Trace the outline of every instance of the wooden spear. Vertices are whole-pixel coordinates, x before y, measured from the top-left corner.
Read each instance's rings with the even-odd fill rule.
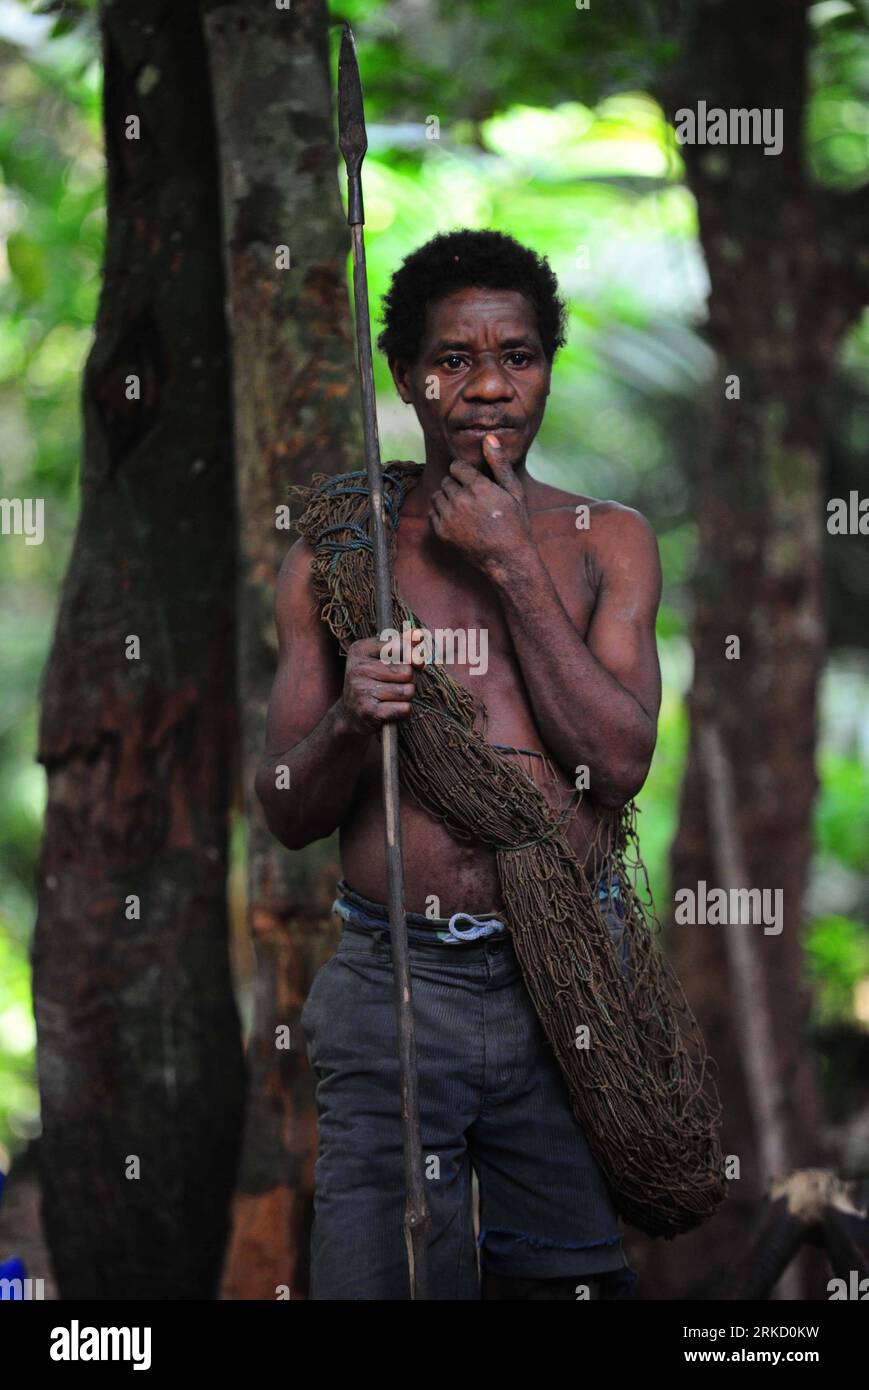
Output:
[[[393,965],[398,1043],[400,1098],[406,1189],[404,1228],[412,1299],[427,1300],[427,1241],[431,1219],[425,1195],[419,1113],[418,1084],[400,830],[398,729],[392,721],[382,728],[382,756],[389,918]],[[394,626],[389,555],[383,509],[383,485],[374,391],[365,252],[362,227],[364,219],[360,169],[367,147],[362,90],[354,39],[349,24],[344,22],[340,49],[338,87],[339,142],[347,172],[348,194],[348,222],[351,228],[356,332],[361,390],[365,456],[369,488],[378,632]]]

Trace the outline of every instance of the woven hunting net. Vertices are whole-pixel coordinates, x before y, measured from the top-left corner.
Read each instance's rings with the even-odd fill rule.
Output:
[[[485,709],[479,700],[437,663],[419,669],[411,715],[398,723],[402,782],[425,811],[442,821],[456,840],[480,842],[494,849],[507,921],[528,992],[565,1079],[574,1112],[624,1218],[652,1236],[674,1237],[706,1220],[727,1193],[718,1130],[721,1109],[704,1040],[679,983],[655,939],[660,932],[637,839],[635,804],[613,811],[596,807],[595,843],[584,868],[565,837],[567,822],[584,796],[579,790],[565,813],[554,809],[530,775],[484,738]],[[344,651],[356,640],[377,634],[367,478],[364,470],[331,477],[317,475],[311,487],[290,489],[304,510],[293,525],[313,549],[312,578],[322,617]],[[394,461],[384,468],[384,511],[393,552],[401,504],[422,473],[422,465]],[[600,871],[619,878],[624,927],[617,946],[596,888]],[[394,629],[426,626],[396,591],[393,581]]]

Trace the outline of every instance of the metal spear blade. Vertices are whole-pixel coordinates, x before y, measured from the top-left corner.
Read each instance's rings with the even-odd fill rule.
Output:
[[[340,46],[338,80],[338,102],[339,144],[349,176],[358,175],[367,147],[362,88],[354,38],[349,23],[345,22]]]

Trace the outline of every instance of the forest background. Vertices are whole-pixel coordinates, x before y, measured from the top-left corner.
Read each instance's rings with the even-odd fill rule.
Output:
[[[769,266],[801,245],[803,230],[777,213],[777,159],[760,160],[771,184],[762,249],[734,215],[729,248],[714,227],[715,164],[689,166],[672,130],[672,100],[691,65],[704,74],[754,70],[756,101],[800,107],[799,175],[827,207],[862,211],[863,269],[845,289],[833,264],[818,271],[818,304],[841,304],[835,331],[818,329],[818,463],[805,555],[820,545],[819,594],[824,616],[817,730],[808,704],[802,709],[816,754],[818,794],[806,801],[811,843],[800,922],[800,970],[807,992],[805,1051],[811,1053],[820,1099],[819,1134],[842,1132],[865,1110],[869,1013],[869,577],[865,537],[828,534],[826,501],[869,489],[869,319],[865,310],[866,182],[869,171],[869,28],[864,4],[828,0],[809,6],[623,5],[618,16],[567,6],[346,1],[331,14],[354,23],[365,87],[369,150],[364,167],[367,254],[372,315],[401,257],[439,230],[462,226],[502,228],[548,256],[570,305],[569,342],[556,361],[547,414],[529,464],[543,481],[638,506],[659,536],[665,581],[658,631],[664,686],[658,746],[649,779],[639,798],[641,843],[662,918],[672,913],[676,833],[698,786],[686,782],[691,745],[692,629],[710,534],[708,440],[724,391],[722,303],[731,292],[744,380],[752,379],[751,325],[738,306],[747,299],[772,319],[782,306]],[[31,962],[50,750],[39,763],[39,684],[49,660],[58,604],[80,517],[83,437],[82,380],[94,344],[107,232],[103,91],[106,72],[95,4],[30,5],[0,0],[0,464],[3,496],[45,499],[45,543],[0,537],[2,686],[0,716],[0,1142],[16,1157],[41,1133]],[[250,810],[241,755],[227,803],[231,978],[243,1039],[257,1032],[251,924]],[[376,378],[383,458],[420,458],[420,442],[378,356]],[[685,959],[680,973],[720,1059],[721,1037],[703,1002],[718,989],[713,962]],[[218,120],[225,238],[229,239],[228,160],[244,143],[245,122],[226,103]],[[226,41],[220,26],[257,7],[203,5],[203,68]],[[725,728],[750,727],[759,717],[748,687],[719,689]],[[325,846],[296,884],[300,899],[314,881],[312,920],[320,913],[334,847]],[[311,53],[323,58],[326,11],[300,4]],[[323,927],[293,981],[303,999],[305,976],[330,945]],[[725,632],[744,620],[736,590],[718,595]],[[778,685],[764,719],[789,724],[795,709]],[[289,239],[301,262],[320,230],[314,219]],[[319,109],[307,134],[296,121],[294,150],[323,136]],[[749,736],[731,745],[736,764],[752,762]],[[720,534],[751,522],[720,510]],[[764,203],[732,176],[734,200]],[[332,471],[338,463],[321,453],[302,467]],[[343,446],[351,466],[355,423],[348,419]],[[289,1249],[306,1221],[287,1216]],[[799,320],[782,313],[781,333],[800,334]],[[757,533],[762,543],[772,514],[758,508]],[[135,66],[139,92],[148,97],[146,63]],[[722,61],[704,67],[701,55],[717,43]],[[724,1056],[742,1090],[735,1045]],[[122,36],[114,35],[116,63],[128,62]],[[329,30],[331,73],[335,72],[337,29]],[[244,1245],[236,1206],[234,1259]],[[794,742],[793,762],[806,758],[805,738]],[[119,561],[125,550],[122,527],[113,539]],[[725,264],[737,267],[728,286],[719,278]],[[336,244],[347,234],[333,215]],[[804,58],[805,90],[794,79]],[[226,294],[231,316],[239,287]],[[111,34],[114,6],[102,12]]]

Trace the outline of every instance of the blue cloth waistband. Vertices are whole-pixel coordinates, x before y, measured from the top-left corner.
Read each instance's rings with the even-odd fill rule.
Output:
[[[406,912],[409,940],[436,940],[450,945],[468,943],[496,935],[502,936],[508,932],[507,924],[493,912],[477,914],[458,912],[448,918],[427,916],[423,914]],[[355,927],[381,930],[389,927],[389,914],[386,906],[367,899],[353,890],[342,880],[338,884],[339,894],[333,905],[333,910],[345,921]],[[470,923],[469,927],[460,929],[460,922]]]
[[[493,912],[472,914],[460,911],[448,918],[405,912],[409,940],[422,941],[436,940],[449,945],[472,944],[485,938],[507,936],[509,929],[507,923]],[[353,890],[342,879],[338,885],[339,896],[333,902],[333,910],[351,927],[373,930],[389,930],[389,915],[387,906],[367,899]],[[598,884],[598,897],[601,902],[621,899],[618,876],[610,880],[601,879]],[[462,928],[459,923],[470,923],[468,927]]]

